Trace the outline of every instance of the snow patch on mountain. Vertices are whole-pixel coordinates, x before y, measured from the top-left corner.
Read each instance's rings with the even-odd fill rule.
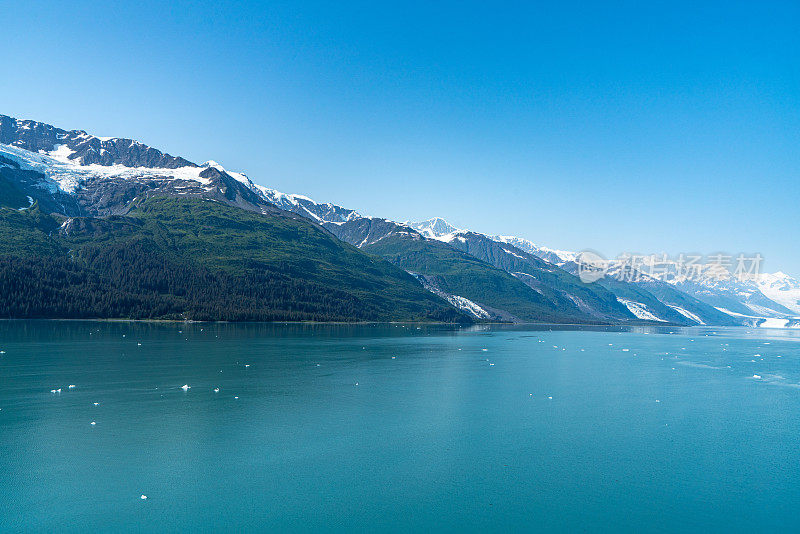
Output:
[[[627,307],[630,312],[639,319],[663,322],[667,322],[650,312],[644,304],[637,302],[617,297],[618,301]]]
[[[527,253],[532,254],[553,264],[560,266],[576,260],[578,253],[569,251],[554,249],[538,245],[529,240],[515,236],[494,235],[488,237],[497,242],[509,244]]]
[[[679,306],[665,303],[669,307],[673,309],[682,315],[695,322],[701,325],[707,324],[699,317],[695,314]]]
[[[340,224],[364,217],[360,213],[331,203],[319,203],[306,196],[297,194],[287,194],[255,183],[252,188],[266,201],[282,209],[296,213],[311,219],[320,224]]]
[[[445,295],[446,300],[452,305],[462,311],[466,312],[475,317],[481,319],[490,319],[490,314],[480,306],[467,298],[456,295]]]
[[[132,179],[137,178],[156,178],[195,181],[207,186],[211,181],[200,176],[204,167],[180,167],[172,169],[164,168],[129,167],[121,165],[106,166],[97,164],[83,165],[68,157],[74,152],[64,145],[58,145],[50,152],[41,151],[36,153],[12,145],[0,144],[0,154],[20,165],[20,169],[36,171],[44,175],[46,180],[39,186],[54,192],[59,190],[72,195],[86,180],[100,178]]]

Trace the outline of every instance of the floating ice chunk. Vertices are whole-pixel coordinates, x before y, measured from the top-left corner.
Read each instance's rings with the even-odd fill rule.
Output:
[[[221,388],[217,387],[212,390],[216,393],[217,393],[221,390],[219,389]]]
[[[554,398],[552,396],[548,396],[548,399],[552,400]]]
[[[489,366],[493,366],[496,364],[492,363],[489,363]]]
[[[147,500],[148,497],[146,495],[142,494],[140,497],[141,500]]]
[[[95,420],[94,422],[93,420],[90,424],[91,426],[95,426],[96,424]]]
[[[68,385],[68,389],[73,389],[77,386],[73,384],[70,385]]]
[[[624,352],[628,352],[631,350],[627,348],[623,348],[622,351]]]
[[[101,403],[97,402],[94,402],[93,405],[95,406],[97,406]]]
[[[355,386],[358,386],[360,384],[357,382],[355,382]]]
[[[656,403],[660,403],[661,401],[658,399],[655,400]]]
[[[143,343],[139,342],[138,341],[137,346],[142,346],[142,344]]]
[[[245,364],[245,367],[248,368],[250,367],[250,364]]]
[[[181,386],[181,389],[185,391],[189,391],[187,390],[191,388],[191,387],[185,384],[186,385]]]
[[[755,374],[752,377],[752,378],[757,379],[761,379],[762,377],[761,375]]]
[[[239,399],[239,397],[237,396],[235,396],[234,399]]]

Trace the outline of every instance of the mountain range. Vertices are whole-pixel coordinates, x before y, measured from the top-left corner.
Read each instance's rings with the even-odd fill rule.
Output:
[[[608,275],[591,284],[578,277],[578,253],[538,246],[523,237],[488,235],[456,228],[439,218],[418,222],[402,222],[363,216],[354,210],[267,188],[210,160],[200,165],[129,139],[96,137],[81,130],[63,130],[44,123],[0,116],[0,317],[116,318],[209,320],[424,321],[465,322],[490,321],[598,324],[800,326],[800,282],[779,271],[749,282],[708,272],[692,278],[676,276],[673,268],[655,275],[643,273],[631,282]],[[610,262],[609,274],[623,267]]]

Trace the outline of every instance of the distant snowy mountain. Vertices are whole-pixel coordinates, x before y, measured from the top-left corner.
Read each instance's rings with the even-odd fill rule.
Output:
[[[757,283],[759,289],[766,297],[788,309],[795,314],[800,315],[800,281],[780,271],[772,274],[762,274]]]
[[[676,313],[695,324],[721,324],[721,313],[736,321],[754,325],[775,323],[766,319],[790,319],[800,313],[800,282],[782,273],[762,274],[760,281],[739,280],[728,273],[721,272],[718,266],[708,266],[692,272],[692,276],[680,276],[677,262],[668,262],[657,269],[645,269],[629,282],[613,279],[626,267],[619,262],[613,260],[608,263],[608,272],[602,284],[621,295],[620,300],[637,318],[676,322]],[[517,236],[495,235],[490,239],[508,244],[576,274],[579,253],[549,248]],[[431,238],[447,242],[463,239],[466,231],[458,229],[439,217],[409,224]],[[637,291],[634,286],[641,286]]]
[[[406,223],[426,237],[429,238],[447,241],[446,236],[463,231],[453,226],[443,219],[436,217],[420,222],[412,222]]]

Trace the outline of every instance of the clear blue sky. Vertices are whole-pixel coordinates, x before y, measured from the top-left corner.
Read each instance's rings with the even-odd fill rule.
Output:
[[[257,183],[354,208],[366,214],[407,221],[441,215],[457,225],[488,233],[516,234],[555,248],[594,248],[611,257],[620,252],[761,252],[767,269],[800,274],[800,6],[799,2],[555,2],[541,3],[319,2],[174,2],[169,6],[148,2],[32,2],[0,3],[2,58],[0,65],[0,113],[86,130],[98,135],[131,137],[198,162],[213,158],[231,169],[244,171]]]

